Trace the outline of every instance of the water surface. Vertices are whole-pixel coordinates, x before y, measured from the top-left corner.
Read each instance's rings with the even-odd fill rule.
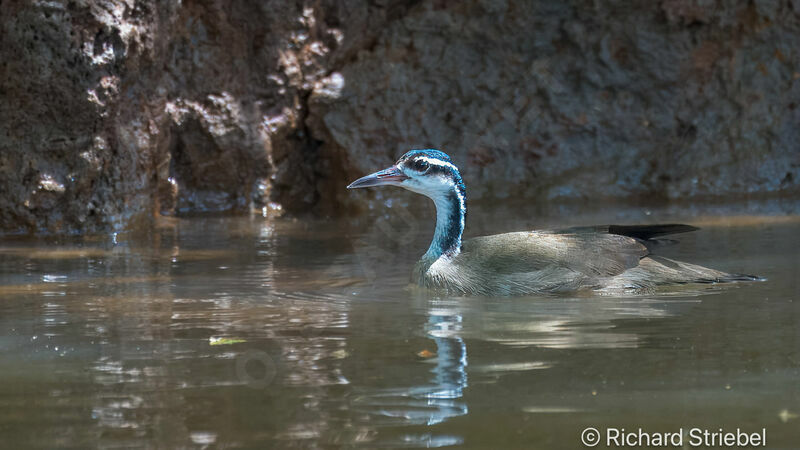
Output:
[[[395,208],[341,221],[266,220],[261,217],[162,219],[154,230],[108,236],[62,239],[4,239],[0,248],[0,441],[14,447],[354,447],[581,448],[580,432],[588,426],[670,431],[685,427],[767,430],[769,448],[795,448],[800,440],[800,301],[800,220],[773,205],[681,206],[658,208],[559,208],[547,211],[515,206],[487,207],[473,207],[468,220],[468,235],[564,225],[687,221],[704,226],[701,231],[680,236],[680,244],[663,248],[663,255],[725,270],[759,274],[769,281],[730,287],[692,286],[646,296],[581,298],[563,297],[476,298],[435,297],[408,287],[409,271],[430,240],[431,212]]]

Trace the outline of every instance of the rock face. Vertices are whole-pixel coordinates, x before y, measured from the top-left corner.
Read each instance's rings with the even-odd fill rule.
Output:
[[[800,0],[740,2],[669,0],[657,2],[569,2],[493,0],[451,2],[331,0],[298,2],[236,0],[164,2],[129,0],[5,2],[0,9],[0,230],[15,232],[84,232],[120,229],[157,214],[240,211],[252,208],[328,214],[383,198],[389,191],[349,193],[342,189],[352,178],[388,165],[408,148],[435,147],[448,151],[462,169],[471,198],[591,199],[658,196],[676,198],[798,191],[800,171]]]

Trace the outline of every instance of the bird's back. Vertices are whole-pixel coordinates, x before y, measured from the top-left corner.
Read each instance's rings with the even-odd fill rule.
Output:
[[[677,225],[626,227],[609,226],[509,233],[473,238],[463,242],[461,252],[452,257],[444,256],[432,262],[420,261],[414,271],[414,282],[426,287],[441,289],[455,293],[474,295],[517,295],[535,293],[571,292],[585,290],[623,290],[651,288],[658,285],[697,282],[731,281],[736,276],[703,267],[651,255],[648,246],[650,237],[691,230],[695,228]]]

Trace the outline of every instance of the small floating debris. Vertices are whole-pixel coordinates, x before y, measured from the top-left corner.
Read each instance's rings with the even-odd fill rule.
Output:
[[[199,431],[197,432],[190,432],[190,438],[193,443],[200,445],[210,445],[216,442],[217,438],[217,434],[210,432]]]
[[[550,414],[571,413],[582,412],[582,410],[574,408],[568,407],[551,407],[532,406],[528,407],[522,407],[523,412],[527,413],[536,414]]]
[[[348,357],[349,356],[349,352],[348,351],[343,349],[338,349],[340,350],[336,350],[331,353],[331,356],[336,359],[344,359]]]
[[[46,274],[42,276],[42,281],[46,283],[53,283],[62,282],[67,280],[67,276],[65,275],[58,275]]]
[[[209,344],[213,346],[222,345],[228,345],[240,343],[245,343],[247,340],[237,338],[217,337],[209,337]]]
[[[423,350],[416,353],[417,356],[423,358],[431,358],[435,356],[437,354],[426,349]]]
[[[798,414],[790,412],[788,409],[784,409],[779,412],[778,416],[780,420],[784,423],[786,423],[790,420],[796,419],[800,417]]]
[[[552,367],[552,364],[541,361],[532,361],[528,362],[511,363],[499,364],[493,364],[482,366],[478,366],[473,369],[477,372],[484,372],[488,373],[499,372],[508,372],[525,371],[541,369],[547,369]]]

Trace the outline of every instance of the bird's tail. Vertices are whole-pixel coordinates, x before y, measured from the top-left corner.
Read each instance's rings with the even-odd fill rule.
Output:
[[[747,274],[729,273],[689,263],[675,260],[655,255],[649,255],[640,261],[639,266],[624,273],[620,276],[618,281],[623,281],[635,285],[661,285],[697,283],[704,284],[765,281],[762,277]]]
[[[648,240],[662,236],[689,232],[698,230],[700,228],[684,224],[655,224],[653,225],[608,225],[608,233],[631,237],[643,240]]]
[[[720,283],[743,282],[766,281],[768,280],[764,277],[754,275],[746,274],[725,273],[720,276],[712,278],[703,278],[693,282],[702,283]]]

